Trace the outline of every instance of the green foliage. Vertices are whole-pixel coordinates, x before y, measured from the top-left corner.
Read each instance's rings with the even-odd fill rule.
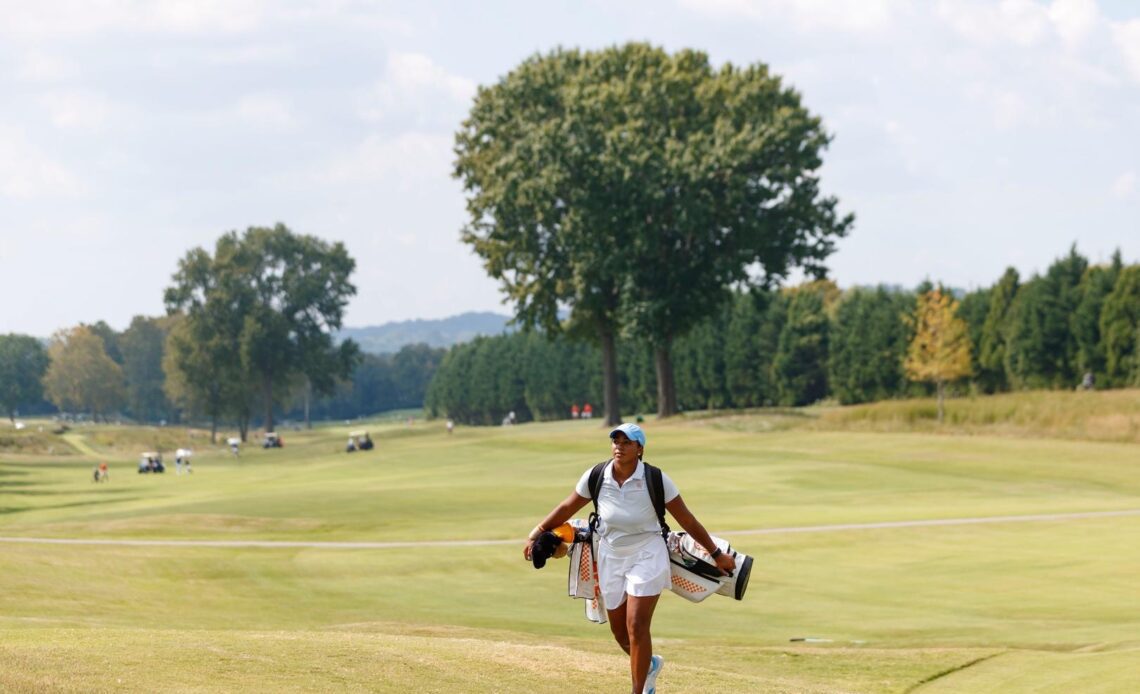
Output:
[[[36,338],[30,336],[14,334],[0,335],[0,407],[7,416],[14,421],[16,413],[20,408],[34,405],[43,399],[43,389],[41,381],[48,368],[49,360],[47,352]]]
[[[988,315],[992,292],[992,288],[979,288],[964,295],[959,303],[958,314],[966,322],[971,348],[971,373],[976,379],[982,371],[979,346],[982,338],[986,319]],[[982,386],[983,392],[986,386]]]
[[[831,331],[828,367],[828,382],[832,393],[841,404],[852,404],[887,399],[901,395],[907,386],[902,364],[912,335],[902,318],[914,305],[914,296],[908,292],[890,291],[881,286],[875,289],[856,288],[846,293],[839,301]]]
[[[75,328],[58,332],[53,338],[49,351],[50,363],[44,377],[44,389],[49,399],[60,409],[75,412],[88,412],[97,420],[121,410],[126,403],[125,383],[122,368],[106,354],[103,340],[90,328],[81,325]]]
[[[803,285],[791,291],[786,320],[780,333],[773,365],[778,403],[785,406],[809,404],[825,398],[828,392],[827,366],[830,337],[830,321],[827,313],[828,297],[836,292],[834,285],[825,281]]]
[[[737,407],[755,407],[767,404],[773,389],[771,383],[771,362],[775,349],[775,341],[771,335],[778,335],[778,330],[764,333],[766,309],[776,296],[767,292],[739,293],[733,300],[725,337],[725,379],[730,399]],[[768,344],[763,343],[765,335],[769,338]]]
[[[181,261],[173,283],[164,296],[169,313],[184,312],[188,327],[176,344],[183,355],[170,362],[175,369],[189,368],[191,363],[220,360],[209,379],[182,378],[187,387],[198,391],[194,399],[201,403],[221,398],[221,405],[244,420],[254,391],[261,397],[265,429],[273,431],[274,405],[305,377],[318,392],[332,392],[336,379],[346,377],[359,353],[351,340],[335,345],[331,333],[340,327],[347,300],[356,290],[348,279],[355,265],[341,242],[330,244],[315,237],[295,234],[281,223],[272,228],[250,227],[241,236],[234,230],[218,239],[213,257],[202,249],[193,249]]]
[[[174,411],[163,390],[165,378],[163,370],[163,360],[167,331],[171,322],[168,318],[151,318],[135,315],[130,325],[117,339],[123,361],[122,366],[126,380],[128,411],[135,420],[146,422],[174,419]]]
[[[1054,262],[1043,277],[1035,277],[1019,289],[1011,309],[1006,358],[1012,385],[1019,388],[1071,388],[1077,384],[1077,341],[1071,328],[1071,321],[1080,300],[1079,286],[1088,264],[1073,246],[1067,256]]]
[[[1140,265],[1133,265],[1121,270],[1111,294],[1105,298],[1100,321],[1100,331],[1103,337],[1107,377],[1111,385],[1140,385]]]
[[[1090,266],[1082,278],[1079,288],[1080,298],[1071,321],[1071,328],[1077,344],[1076,366],[1079,372],[1103,376],[1106,368],[1106,354],[1100,328],[1100,320],[1105,299],[1112,291],[1123,268],[1122,257],[1119,250],[1114,254],[1111,264],[1104,266]]]
[[[1009,381],[1007,370],[1006,348],[1008,337],[1008,316],[1010,308],[1019,290],[1020,279],[1016,270],[1012,267],[1007,269],[999,280],[990,290],[988,308],[977,346],[977,379],[984,392],[990,393],[1008,389]]]
[[[828,139],[820,121],[801,106],[799,96],[761,65],[713,70],[705,54],[685,50],[673,55],[641,43],[590,52],[561,50],[528,59],[493,86],[481,90],[457,138],[456,173],[467,189],[470,221],[463,233],[494,278],[500,279],[521,323],[559,331],[558,308],[563,303],[571,308],[570,324],[597,337],[605,350],[622,326],[658,349],[659,412],[669,415],[675,408],[670,351],[674,340],[729,301],[729,285],[754,281],[749,271],[759,264],[765,282],[783,277],[798,264],[815,273],[853,219],[836,215],[834,199],[820,197],[817,174]],[[606,401],[616,396],[616,374],[607,374]]]

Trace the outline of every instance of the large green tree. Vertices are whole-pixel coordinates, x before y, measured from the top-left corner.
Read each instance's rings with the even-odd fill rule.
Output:
[[[36,338],[27,335],[7,334],[0,336],[0,406],[13,422],[17,412],[21,406],[32,406],[43,399],[42,379],[49,365],[48,353]]]
[[[602,348],[606,421],[618,421],[616,338],[622,329],[647,341],[655,351],[659,413],[666,416],[677,410],[671,355],[672,341],[729,300],[730,285],[773,282],[798,264],[815,273],[852,221],[836,215],[834,199],[820,197],[817,173],[828,138],[821,124],[765,66],[713,68],[703,53],[683,50],[673,55],[641,43],[594,51],[560,50],[528,59],[493,86],[480,89],[470,115],[457,136],[456,172],[467,189],[470,220],[462,236],[484,260],[489,273],[501,281],[521,323],[559,330],[558,307],[570,306],[570,323],[594,336]]]
[[[90,413],[95,420],[106,417],[112,413],[121,410],[126,403],[125,381],[122,369],[106,352],[103,339],[89,327],[81,325],[74,328],[56,333],[49,349],[50,364],[44,376],[44,388],[49,400],[62,410]]]
[[[193,339],[206,339],[227,351],[231,363],[236,353],[242,372],[240,381],[255,384],[263,407],[265,431],[274,431],[274,407],[303,376],[331,392],[335,377],[347,377],[358,354],[355,343],[346,340],[337,346],[331,334],[341,326],[345,307],[356,288],[348,281],[355,265],[342,243],[329,243],[312,236],[296,234],[280,223],[272,227],[249,227],[244,233],[230,232],[218,239],[213,256],[201,249],[192,250],[181,260],[172,285],[164,296],[169,313],[184,312]]]

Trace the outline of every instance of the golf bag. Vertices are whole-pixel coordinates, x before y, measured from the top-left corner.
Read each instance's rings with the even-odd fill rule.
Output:
[[[570,597],[585,599],[585,615],[590,621],[601,624],[608,622],[607,613],[599,583],[596,556],[597,537],[591,530],[588,522],[580,519],[575,519],[570,521],[576,532],[575,540],[570,551],[570,561],[568,575],[568,593]]]
[[[671,591],[692,602],[700,602],[714,593],[742,600],[748,585],[753,562],[753,558],[733,550],[727,540],[714,536],[710,536],[721,551],[732,556],[736,562],[736,568],[730,576],[722,576],[713,558],[702,546],[686,533],[670,532],[666,539],[670,557],[671,579]]]

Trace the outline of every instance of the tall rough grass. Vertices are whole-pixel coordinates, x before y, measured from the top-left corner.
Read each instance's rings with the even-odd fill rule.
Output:
[[[898,432],[904,431],[989,434],[1131,443],[1140,443],[1140,389],[1105,391],[1040,391],[960,398],[947,400],[944,423],[937,422],[937,403],[932,399],[891,401],[821,410],[819,417],[804,424],[812,428]]]

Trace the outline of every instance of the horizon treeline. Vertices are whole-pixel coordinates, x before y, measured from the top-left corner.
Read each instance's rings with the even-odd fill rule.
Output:
[[[908,381],[903,365],[913,334],[913,315],[918,294],[936,288],[928,282],[912,290],[880,286],[842,290],[828,280],[763,292],[736,293],[731,302],[675,343],[677,400],[683,410],[805,405],[830,398],[843,405],[932,394],[933,385]],[[958,293],[957,315],[967,324],[971,343],[971,375],[950,385],[952,392],[994,393],[1014,390],[1079,387],[1089,373],[1096,388],[1140,386],[1140,265],[1125,265],[1118,251],[1107,264],[1093,265],[1073,248],[1041,274],[1023,278],[1011,267],[990,287]],[[571,405],[591,403],[598,411],[603,388],[600,349],[590,343],[530,331],[480,338],[448,348],[408,345],[393,355],[364,354],[327,396],[317,396],[298,387],[278,394],[274,412],[288,420],[324,419],[345,420],[392,410],[424,407],[430,416],[448,416],[464,424],[497,424],[513,410],[518,421],[568,418]],[[166,359],[169,335],[177,318],[138,316],[120,333],[101,321],[59,332],[47,346],[33,336],[0,334],[0,409],[5,416],[66,413],[150,423],[202,422],[201,412],[190,416],[170,399]],[[624,339],[617,343],[622,413],[650,413],[656,409],[657,388],[652,346]],[[103,374],[92,393],[71,393],[69,370]]]
[[[765,292],[737,292],[727,308],[712,315],[674,345],[678,405],[684,410],[806,405],[831,398],[843,405],[931,394],[934,386],[909,381],[904,368],[918,295],[937,288],[928,281],[913,290],[884,287],[857,287],[843,291],[827,279]],[[1112,388],[1139,385],[1140,265],[1125,266],[1118,250],[1108,264],[1093,265],[1073,247],[1042,274],[1023,278],[1011,267],[992,286],[958,294],[957,316],[967,324],[971,345],[971,375],[951,384],[952,392],[992,393],[1030,389]],[[601,395],[600,350],[591,343],[529,332],[480,338],[449,349],[427,391],[425,406],[431,416],[446,416],[467,424],[496,424],[513,411],[518,421],[567,418],[572,404],[599,403]],[[652,346],[622,339],[618,345],[621,412],[629,414],[654,412],[657,394]]]
[[[149,317],[136,315],[128,328],[118,333],[104,321],[60,331],[45,347],[38,338],[21,335],[0,335],[0,414],[13,419],[18,415],[83,414],[97,420],[125,419],[142,423],[166,423],[205,422],[205,417],[188,413],[169,398],[164,360],[170,328],[176,321],[170,317]],[[274,410],[283,420],[304,421],[306,413],[313,419],[342,420],[385,411],[422,407],[427,386],[447,350],[413,343],[392,354],[362,353],[349,378],[340,380],[330,395],[308,398],[302,387],[282,394]],[[64,340],[74,345],[86,345],[89,349],[58,357],[55,364],[70,362],[70,368],[107,374],[97,384],[98,392],[88,392],[66,400],[62,387],[44,388],[52,372],[52,347]]]

